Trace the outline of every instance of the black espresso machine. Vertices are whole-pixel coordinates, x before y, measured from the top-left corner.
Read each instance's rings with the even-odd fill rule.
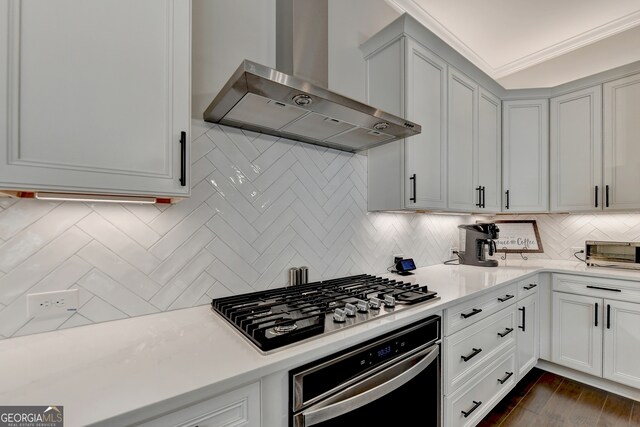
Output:
[[[495,241],[499,236],[499,229],[495,223],[479,223],[475,224],[462,224],[457,227],[465,231],[465,240],[464,251],[459,251],[458,254],[461,264],[490,267],[495,267],[499,264],[497,260],[487,258],[493,256],[497,249]]]

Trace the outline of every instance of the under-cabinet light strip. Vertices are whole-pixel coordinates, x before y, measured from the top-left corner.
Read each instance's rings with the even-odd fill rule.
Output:
[[[122,203],[145,204],[152,204],[156,203],[156,198],[151,197],[129,196],[114,196],[104,195],[82,194],[59,193],[41,192],[36,192],[34,196],[38,200],[61,201],[92,202]]]

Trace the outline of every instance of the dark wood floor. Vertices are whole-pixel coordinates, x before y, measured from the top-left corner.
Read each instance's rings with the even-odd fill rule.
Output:
[[[557,375],[534,368],[516,386],[481,422],[478,426],[516,426],[520,427],[531,426],[640,426],[640,403]]]

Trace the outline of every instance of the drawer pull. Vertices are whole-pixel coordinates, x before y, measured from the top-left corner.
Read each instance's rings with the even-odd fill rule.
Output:
[[[590,289],[602,290],[616,292],[621,292],[621,290],[620,289],[601,287],[597,286],[587,285],[586,287]]]
[[[504,302],[509,300],[515,297],[513,296],[515,295],[508,295],[508,294],[504,296],[506,297],[498,298],[499,303],[500,302]]]
[[[470,409],[467,411],[461,411],[462,415],[463,413],[464,418],[466,418],[474,412],[482,403],[481,401],[473,401],[474,406]]]
[[[524,286],[523,289],[528,290],[530,290],[538,286],[536,285],[538,284],[529,284],[528,286]]]
[[[509,371],[505,372],[506,376],[504,378],[500,379],[498,379],[498,381],[500,384],[504,384],[513,374],[513,372],[507,372]]]
[[[461,313],[461,317],[465,319],[475,315],[483,311],[481,310],[483,309],[479,309],[475,308],[477,309],[473,309],[471,313]]]
[[[469,361],[471,359],[481,352],[483,350],[480,348],[473,348],[472,350],[474,351],[467,356],[461,356],[462,360],[465,362]]]
[[[524,333],[526,330],[526,306],[522,307],[518,309],[522,312],[522,326],[518,326],[518,328],[522,330]]]
[[[498,332],[498,336],[502,338],[506,336],[512,332],[513,332],[514,329],[512,328],[506,328],[504,332],[501,332],[503,333]]]

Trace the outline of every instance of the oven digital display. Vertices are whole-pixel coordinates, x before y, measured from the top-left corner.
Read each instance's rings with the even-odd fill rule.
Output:
[[[389,344],[388,346],[382,348],[377,351],[377,355],[379,359],[382,359],[387,357],[392,354],[392,348]]]

